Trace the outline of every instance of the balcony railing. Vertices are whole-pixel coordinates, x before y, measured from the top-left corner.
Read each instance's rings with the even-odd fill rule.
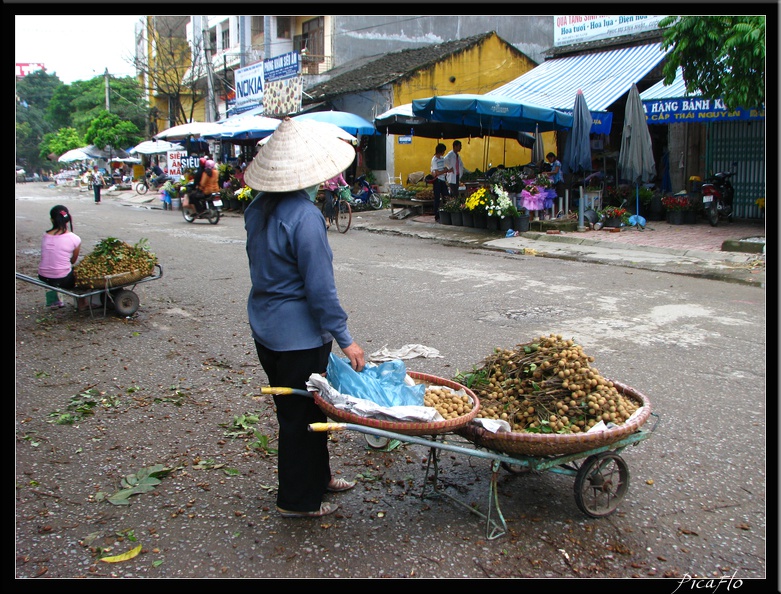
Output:
[[[331,65],[332,61],[331,56],[319,55],[307,53],[301,56],[302,73],[307,74],[314,75],[323,73],[331,69]]]

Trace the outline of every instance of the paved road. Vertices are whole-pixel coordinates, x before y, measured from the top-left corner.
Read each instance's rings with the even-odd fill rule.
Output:
[[[274,514],[274,458],[259,441],[264,435],[274,447],[275,418],[268,399],[252,397],[264,383],[247,329],[245,303],[248,287],[242,218],[229,215],[217,225],[185,223],[177,213],[131,207],[110,199],[96,207],[85,194],[21,188],[16,201],[16,269],[34,272],[48,209],[59,200],[69,205],[86,247],[109,234],[133,242],[146,237],[164,265],[164,278],[139,287],[141,307],[133,318],[91,318],[68,309],[46,312],[41,290],[21,281],[16,284],[16,578],[139,578],[646,578],[667,593],[685,576],[761,579],[766,576],[766,293],[762,287],[628,266],[533,256],[484,245],[484,236],[472,234],[473,242],[443,238],[425,222],[404,221],[413,234],[369,227],[372,213],[358,217],[355,231],[330,235],[341,294],[356,338],[371,352],[415,342],[438,349],[443,357],[408,361],[409,369],[446,378],[468,369],[498,346],[511,346],[550,331],[573,337],[596,357],[600,371],[646,393],[661,420],[654,436],[624,453],[631,475],[631,486],[617,513],[599,520],[584,518],[573,501],[573,478],[548,472],[498,475],[498,498],[509,529],[500,539],[487,539],[483,521],[447,499],[420,499],[428,448],[405,443],[388,452],[370,450],[357,432],[332,434],[331,447],[336,472],[359,481],[357,489],[334,497],[343,508],[327,521],[285,521]],[[444,488],[472,508],[485,509],[491,476],[486,460],[446,452],[440,462]],[[176,469],[153,491],[133,496],[128,506],[113,506],[97,496],[118,491],[123,477],[158,463]],[[92,387],[102,394],[92,413],[71,426],[49,422]],[[236,419],[250,413],[258,417],[257,434],[237,437]],[[99,555],[130,551],[140,543],[140,556],[114,565],[97,561]]]

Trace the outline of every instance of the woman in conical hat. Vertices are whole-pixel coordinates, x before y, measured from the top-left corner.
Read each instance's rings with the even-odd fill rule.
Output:
[[[356,156],[353,147],[335,136],[323,134],[322,128],[309,122],[285,118],[247,168],[244,177],[246,185],[260,192],[245,210],[246,247],[252,284],[248,302],[248,316],[259,359],[271,385],[306,390],[306,383],[312,373],[325,373],[334,340],[348,358],[353,369],[361,372],[365,363],[364,350],[354,341],[347,327],[347,316],[338,299],[332,263],[333,256],[327,237],[325,220],[313,200],[319,185],[347,168]],[[292,394],[274,396],[279,427],[277,508],[282,517],[319,517],[335,512],[339,505],[323,501],[324,493],[350,490],[356,483],[332,477],[326,432],[309,432],[308,424],[327,421],[326,416],[311,397]]]

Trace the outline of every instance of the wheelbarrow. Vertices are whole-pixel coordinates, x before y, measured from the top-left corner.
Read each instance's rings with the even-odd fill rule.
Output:
[[[460,418],[441,423],[407,423],[365,418],[335,408],[317,392],[289,388],[261,387],[262,394],[295,394],[313,397],[320,408],[336,422],[314,423],[309,426],[309,431],[354,431],[364,434],[369,447],[383,450],[391,440],[425,446],[429,451],[421,498],[432,495],[445,496],[485,520],[485,535],[490,541],[507,533],[507,525],[500,508],[498,496],[498,477],[500,468],[514,474],[532,471],[548,471],[575,477],[574,490],[576,506],[587,516],[597,518],[608,516],[616,510],[629,489],[629,468],[620,454],[626,447],[644,441],[655,431],[660,417],[651,411],[648,399],[642,394],[623,384],[613,381],[620,391],[642,404],[638,415],[620,426],[599,432],[567,435],[518,433],[491,433],[475,422],[480,403],[475,396],[473,411]],[[485,513],[440,489],[438,463],[440,450],[490,460],[491,474]],[[466,390],[471,397],[475,395],[468,388],[443,378],[410,372],[412,379]],[[651,415],[656,419],[650,428],[642,426]]]
[[[67,290],[46,283],[35,277],[16,272],[16,279],[21,280],[70,297],[74,298],[74,307],[78,304],[79,299],[88,298],[91,305],[93,296],[100,296],[104,318],[109,304],[111,304],[116,314],[121,317],[132,316],[138,309],[140,302],[138,295],[134,291],[136,285],[156,280],[162,277],[163,271],[161,264],[156,264],[151,275],[141,278],[130,276],[126,273],[121,273],[104,277],[103,286],[90,289],[82,289],[76,288]],[[93,309],[90,306],[90,315],[94,318]]]

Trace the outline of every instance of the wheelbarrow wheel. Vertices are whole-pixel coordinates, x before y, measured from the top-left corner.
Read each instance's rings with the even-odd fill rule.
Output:
[[[383,436],[378,436],[370,434],[364,434],[365,439],[368,445],[373,449],[383,449],[387,446],[391,439]]]
[[[139,296],[130,290],[120,289],[112,293],[114,305],[114,308],[118,315],[125,317],[133,315],[137,310],[139,306]]]
[[[622,457],[613,452],[603,452],[587,458],[577,473],[574,486],[576,504],[581,511],[588,516],[596,518],[607,516],[615,511],[629,488],[629,474],[628,467]]]

